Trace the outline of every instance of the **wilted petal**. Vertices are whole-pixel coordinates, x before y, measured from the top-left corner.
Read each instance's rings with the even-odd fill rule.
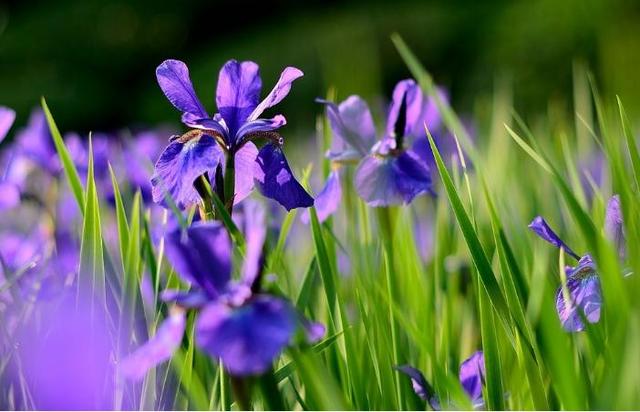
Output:
[[[12,208],[16,206],[20,203],[20,191],[18,187],[12,183],[8,182],[0,182],[0,211]]]
[[[339,171],[333,170],[328,177],[324,187],[316,197],[314,203],[318,218],[321,223],[325,221],[330,216],[335,213],[340,203],[342,194]],[[309,212],[305,211],[301,217],[302,221],[307,225],[309,221]]]
[[[295,313],[290,304],[281,299],[265,295],[258,295],[244,305],[238,308],[232,308],[220,303],[213,303],[203,309],[198,317],[196,327],[196,341],[199,347],[210,355],[221,360],[223,365],[232,375],[239,376],[258,375],[267,371],[293,338],[296,327]]]
[[[430,407],[434,410],[441,410],[440,404],[435,394],[433,389],[424,376],[419,370],[408,365],[403,365],[401,366],[396,366],[395,369],[405,374],[410,378],[414,392],[422,399],[429,402]]]
[[[13,124],[15,117],[15,111],[7,107],[0,106],[0,143],[4,139]]]
[[[262,85],[258,65],[252,61],[239,62],[235,60],[230,60],[224,65],[220,71],[217,86],[216,97],[216,101],[219,113],[225,121],[231,136],[234,136],[240,127],[247,119],[258,104],[259,97]]]
[[[161,325],[154,336],[146,343],[122,361],[120,368],[124,376],[133,380],[139,380],[143,378],[148,370],[169,359],[175,351],[180,345],[184,334],[186,321],[185,313],[181,311],[177,311],[169,316]]]
[[[561,286],[556,293],[556,307],[561,322],[564,329],[570,332],[575,332],[584,330],[583,317],[590,323],[597,323],[600,318],[600,312],[602,304],[602,295],[599,277],[596,272],[590,257],[587,255],[581,259],[579,263],[567,277],[566,292]],[[566,294],[568,292],[569,302],[566,301]]]
[[[151,181],[154,201],[167,206],[166,198],[167,194],[181,208],[200,201],[200,197],[194,186],[194,181],[205,173],[209,173],[212,177],[218,164],[223,160],[224,155],[220,147],[213,137],[203,134],[188,140],[178,139],[171,142],[165,149],[156,163],[154,174]]]
[[[211,297],[216,297],[225,291],[231,276],[231,244],[225,228],[219,222],[201,221],[192,224],[185,232],[179,227],[166,235],[165,245],[167,258],[177,272],[181,277],[204,290]]]
[[[397,157],[392,156],[384,157],[373,155],[367,156],[360,164],[356,172],[355,183],[357,192],[370,206],[377,207],[399,204],[409,204],[415,196],[426,193],[433,193],[429,167],[412,150],[406,150]]]
[[[278,81],[272,90],[265,98],[253,111],[247,120],[252,121],[256,120],[266,109],[275,105],[284,99],[290,91],[292,82],[303,76],[303,72],[295,67],[286,67],[282,73]]]
[[[304,189],[294,177],[282,150],[279,146],[269,143],[261,149],[256,160],[256,164],[254,172],[256,183],[260,191],[264,196],[275,200],[288,210],[301,207],[309,207],[313,205],[313,199]]]
[[[614,195],[609,199],[606,210],[605,219],[605,233],[608,239],[614,243],[621,256],[624,255],[624,250],[625,246],[624,242],[623,223],[623,217],[620,205],[620,199],[619,195]]]
[[[252,191],[254,187],[254,172],[256,159],[258,155],[258,148],[251,142],[247,142],[237,151],[234,158],[235,174],[235,187],[234,204],[238,204],[248,196]]]
[[[577,260],[581,259],[577,254],[570,249],[549,226],[545,220],[542,217],[538,216],[530,223],[529,228],[533,231],[540,237],[556,247],[562,249]]]
[[[459,378],[464,390],[468,394],[472,401],[474,403],[482,398],[482,389],[486,374],[485,369],[484,356],[482,351],[477,351],[461,364],[459,372]]]
[[[156,70],[157,81],[160,87],[170,102],[178,109],[184,113],[188,113],[194,118],[205,118],[209,117],[206,111],[199,100],[192,85],[187,66],[181,61],[169,59],[165,61],[158,66]]]
[[[358,96],[352,95],[338,105],[324,100],[318,99],[317,101],[326,105],[327,114],[333,134],[332,144],[329,157],[334,158],[344,157],[344,152],[355,151],[359,155],[350,157],[361,158],[367,154],[375,142],[375,128],[369,108],[365,101]]]

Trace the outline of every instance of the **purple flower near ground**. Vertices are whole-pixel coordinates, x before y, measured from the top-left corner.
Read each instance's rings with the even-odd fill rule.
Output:
[[[349,164],[358,164],[355,176],[355,188],[360,197],[371,206],[376,207],[410,203],[416,196],[428,193],[434,194],[428,161],[416,148],[424,146],[420,140],[426,141],[425,124],[431,129],[439,127],[440,117],[434,100],[425,96],[414,80],[408,79],[399,82],[395,87],[384,133],[380,139],[376,142],[376,132],[373,120],[367,103],[358,96],[350,96],[340,104],[319,100],[326,105],[328,117],[334,137],[327,156],[336,167],[329,177],[323,189],[316,199],[316,206],[320,220],[324,220],[336,210],[341,196],[339,173],[339,166]]]
[[[27,127],[18,132],[16,136],[16,148],[18,155],[23,156],[51,175],[55,176],[61,171],[61,166],[49,129],[44,113],[39,109],[35,109],[31,115]]]
[[[581,257],[571,250],[549,226],[543,218],[538,215],[529,226],[538,236],[565,252],[578,261],[575,267],[567,266],[565,270],[567,282],[556,290],[556,309],[563,328],[571,333],[585,330],[583,318],[590,323],[597,323],[600,319],[602,303],[602,294],[600,282],[594,263],[588,254]],[[614,209],[608,208],[606,221],[615,220],[612,216]]]
[[[260,117],[264,111],[280,102],[290,91],[292,82],[304,75],[298,68],[286,67],[272,91],[260,103],[259,98],[262,86],[258,65],[252,61],[239,62],[235,60],[228,61],[220,71],[216,94],[217,113],[210,116],[198,98],[191,83],[187,66],[182,61],[166,60],[156,70],[159,85],[170,102],[183,113],[182,122],[192,130],[179,137],[174,137],[157,161],[152,181],[154,201],[165,203],[168,195],[180,208],[201,200],[193,182],[204,174],[215,186],[215,175],[217,167],[229,169],[227,163],[233,161],[235,188],[232,202],[238,203],[252,191],[255,183],[264,196],[276,200],[288,210],[295,208],[311,206],[314,202],[294,177],[282,150],[283,138],[275,131],[287,123],[283,115],[277,115],[270,119]],[[267,142],[259,151],[253,141],[266,138]],[[228,204],[232,199],[224,199]]]
[[[477,351],[461,363],[459,373],[459,380],[465,392],[471,400],[474,409],[484,409],[484,402],[482,392],[486,377],[483,351]],[[441,410],[441,404],[433,388],[419,370],[409,365],[397,366],[397,370],[408,376],[411,380],[414,392],[422,399],[428,402],[429,406],[434,410]]]
[[[230,373],[237,376],[257,375],[266,372],[274,361],[293,340],[298,329],[303,328],[307,330],[307,336],[317,340],[324,334],[324,328],[303,318],[287,300],[260,290],[262,263],[262,251],[266,230],[258,209],[254,208],[245,213],[246,252],[239,282],[231,280],[232,252],[230,240],[225,229],[219,222],[205,221],[196,222],[185,230],[178,228],[167,234],[165,241],[167,257],[178,274],[193,286],[188,292],[169,290],[162,294],[163,299],[185,309],[199,309],[195,327],[196,344],[205,352],[221,362]],[[179,346],[184,329],[184,310],[180,310],[163,323],[155,337],[123,361],[122,371],[131,378],[141,378],[147,369],[169,358],[175,349]]]

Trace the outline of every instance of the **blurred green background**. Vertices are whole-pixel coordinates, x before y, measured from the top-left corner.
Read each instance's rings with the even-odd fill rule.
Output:
[[[640,106],[640,82],[637,73],[640,62],[640,2],[617,0],[441,1],[332,1],[218,2],[210,0],[189,2],[64,0],[50,1],[1,1],[0,6],[0,103],[16,109],[22,125],[42,94],[46,96],[60,126],[67,131],[109,130],[178,121],[178,113],[168,104],[156,84],[154,69],[165,58],[178,58],[188,63],[197,92],[207,108],[212,112],[218,68],[229,58],[252,59],[260,64],[265,89],[270,88],[285,65],[295,65],[307,74],[277,111],[285,113],[293,130],[312,129],[314,116],[322,109],[312,101],[334,85],[340,98],[355,92],[369,98],[389,94],[396,81],[409,75],[388,37],[393,31],[401,34],[438,81],[450,90],[455,108],[460,112],[472,110],[475,102],[492,94],[497,79],[508,79],[516,108],[526,113],[544,112],[551,100],[570,106],[572,98],[572,66],[578,60],[591,69],[605,92],[621,94],[630,113],[638,114]]]

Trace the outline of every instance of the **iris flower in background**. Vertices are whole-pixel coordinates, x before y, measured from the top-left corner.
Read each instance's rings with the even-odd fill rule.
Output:
[[[566,266],[565,271],[567,279],[566,284],[559,287],[556,293],[556,308],[563,327],[566,331],[575,332],[584,330],[583,317],[590,323],[597,323],[600,318],[602,302],[602,294],[600,280],[593,261],[590,255],[579,256],[553,231],[542,217],[538,216],[533,220],[529,226],[538,236],[560,249],[578,261],[576,267]],[[616,194],[609,200],[606,212],[605,223],[605,231],[613,242],[619,240],[618,247],[622,247],[622,217],[619,204],[619,198]]]
[[[5,180],[4,172],[2,177],[0,175],[0,211],[14,207],[20,202],[20,193],[18,188],[11,182]],[[0,106],[0,143],[2,142],[8,133],[15,119],[15,111],[7,107]]]
[[[480,409],[484,408],[484,402],[482,394],[482,390],[485,380],[486,373],[485,371],[484,356],[482,351],[477,351],[460,364],[459,377],[460,383],[472,402],[474,409]],[[428,402],[429,406],[434,410],[442,410],[441,403],[432,387],[421,372],[417,369],[409,365],[397,366],[397,370],[408,376],[411,380],[414,391],[420,398]]]
[[[333,163],[333,170],[329,175],[324,187],[318,195],[316,201],[318,216],[321,222],[336,211],[341,199],[340,167],[349,164],[358,164],[355,176],[355,185],[357,193],[369,206],[378,207],[410,203],[416,196],[428,193],[434,194],[428,161],[424,153],[416,151],[416,147],[423,148],[426,141],[425,125],[434,131],[440,124],[440,117],[434,99],[425,96],[414,80],[408,79],[399,82],[395,87],[384,133],[377,142],[373,119],[367,104],[360,96],[351,96],[338,105],[324,100],[318,100],[325,104],[333,135],[332,145],[326,156]],[[440,91],[442,99],[446,99],[444,92]]]
[[[187,229],[176,228],[166,236],[166,255],[181,278],[193,287],[188,291],[165,290],[162,295],[164,300],[175,304],[170,315],[159,328],[155,336],[123,361],[122,370],[126,377],[140,380],[148,369],[168,359],[181,343],[185,327],[185,309],[199,309],[194,330],[196,343],[202,350],[221,362],[230,373],[236,376],[258,375],[267,371],[275,360],[288,345],[292,344],[298,330],[304,330],[308,342],[315,342],[324,335],[324,326],[306,320],[286,299],[261,290],[262,264],[262,251],[266,233],[263,210],[247,202],[244,215],[247,246],[240,279],[236,281],[232,280],[232,250],[230,240],[224,227],[217,221],[200,221],[193,224]]]
[[[275,131],[286,124],[286,119],[281,114],[269,119],[260,117],[264,111],[280,102],[290,91],[292,82],[304,75],[298,68],[286,67],[275,86],[263,101],[259,101],[262,84],[257,63],[249,61],[241,62],[230,60],[222,68],[219,74],[216,95],[217,114],[209,115],[195,93],[185,63],[175,60],[166,60],[155,70],[159,85],[168,99],[182,113],[182,122],[192,130],[179,137],[174,137],[158,159],[152,180],[154,201],[164,203],[168,195],[180,208],[200,201],[200,197],[193,183],[203,175],[215,185],[215,175],[218,168],[226,170],[224,174],[233,173],[234,179],[225,176],[226,180],[234,183],[233,199],[223,199],[228,203],[238,203],[251,192],[255,184],[263,195],[277,201],[288,210],[295,208],[312,206],[313,201],[294,177],[282,150],[283,138]],[[259,151],[253,142],[261,138],[268,141]],[[225,192],[218,187],[218,193]]]

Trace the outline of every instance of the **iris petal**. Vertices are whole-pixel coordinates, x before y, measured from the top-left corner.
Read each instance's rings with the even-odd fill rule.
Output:
[[[560,249],[562,249],[577,260],[581,259],[577,254],[570,249],[560,238],[549,226],[545,220],[542,217],[538,216],[530,223],[529,228],[533,231],[540,237],[551,244]]]
[[[9,182],[0,182],[0,211],[12,208],[20,203],[20,191],[18,187],[14,184]]]
[[[168,233],[165,240],[166,254],[169,261],[178,274],[184,279],[201,288],[212,298],[217,297],[225,291],[231,278],[231,244],[225,228],[219,222],[201,221],[192,224],[184,233],[180,227]]]
[[[290,304],[281,299],[265,295],[258,295],[243,306],[236,308],[232,308],[220,303],[213,303],[204,308],[198,317],[196,328],[196,342],[205,352],[221,360],[223,365],[232,375],[241,376],[258,375],[267,371],[275,360],[292,340],[296,328],[295,313]]]
[[[395,369],[410,377],[414,392],[422,399],[428,402],[433,410],[441,410],[440,404],[433,389],[424,376],[418,369],[408,365],[395,366]]]
[[[315,199],[314,203],[319,221],[324,222],[329,217],[336,212],[341,201],[342,193],[339,171],[335,170],[329,174],[322,190],[318,194]],[[306,225],[309,221],[309,214],[306,210],[301,217],[302,220]]]
[[[148,370],[169,359],[181,343],[185,328],[186,321],[184,312],[180,311],[169,316],[158,329],[154,337],[123,360],[121,364],[121,370],[124,376],[133,380],[139,380],[143,378]]]
[[[576,332],[584,330],[583,317],[590,323],[597,323],[600,318],[600,314],[602,303],[602,295],[599,277],[596,272],[590,257],[587,255],[581,259],[578,265],[572,270],[568,276],[566,286],[566,293],[561,286],[556,293],[556,308],[563,327],[566,331],[572,332]],[[568,291],[569,302],[568,303],[565,296]]]
[[[167,194],[181,208],[200,201],[200,197],[193,185],[194,181],[206,172],[212,175],[224,156],[222,150],[213,137],[204,134],[189,140],[176,139],[167,146],[156,163],[154,174],[151,181],[153,187],[152,192],[154,201],[167,205],[166,198]]]
[[[288,210],[301,207],[309,207],[313,205],[313,199],[304,189],[294,177],[282,150],[279,146],[269,143],[261,149],[256,160],[254,175],[257,185],[260,191],[264,196],[275,200]]]
[[[485,369],[484,356],[482,351],[477,351],[468,358],[460,365],[459,376],[462,387],[474,403],[482,398],[482,391],[483,383],[485,380]]]
[[[620,199],[619,195],[614,195],[609,199],[606,210],[605,219],[605,233],[609,239],[614,243],[621,256],[623,256],[625,247],[624,241],[623,224],[623,217],[620,205]]]
[[[262,86],[258,65],[252,61],[239,62],[235,60],[230,60],[224,65],[220,71],[217,85],[216,96],[216,103],[220,114],[225,121],[231,136],[234,136],[240,127],[247,119],[258,104],[259,97]]]
[[[167,98],[176,108],[184,113],[188,113],[191,119],[198,118],[207,118],[208,114],[199,100],[192,85],[187,66],[183,61],[169,59],[165,61],[158,66],[156,70],[156,75],[158,83]]]
[[[393,156],[383,157],[372,155],[367,156],[360,164],[356,172],[355,183],[357,192],[370,206],[377,207],[410,203],[414,197],[421,194],[433,192],[429,168],[425,162],[420,159],[412,150],[403,151],[398,157]]]
[[[327,109],[327,114],[334,137],[330,151],[329,158],[338,158],[345,157],[344,152],[357,152],[360,158],[364,156],[368,153],[375,142],[375,128],[369,108],[366,102],[358,96],[352,95],[338,105],[322,100],[318,100],[318,102],[325,104]],[[350,158],[355,156],[351,155]]]
[[[7,107],[0,106],[0,143],[4,139],[13,124],[15,117],[15,111]]]
[[[303,76],[303,72],[295,67],[286,67],[281,74],[280,78],[272,90],[254,110],[247,119],[250,122],[255,120],[267,109],[277,104],[285,98],[290,91],[292,82]]]
[[[258,148],[251,142],[247,142],[236,152],[234,161],[235,171],[235,187],[234,204],[238,204],[250,194],[254,187],[254,172],[256,159],[258,155]]]

